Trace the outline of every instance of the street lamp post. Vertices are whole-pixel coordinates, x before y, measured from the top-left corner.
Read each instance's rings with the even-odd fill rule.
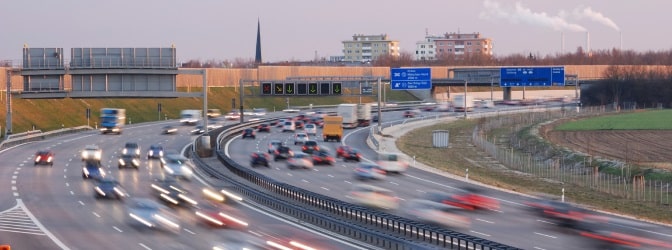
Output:
[[[466,80],[464,82],[464,99],[463,97],[464,103],[463,109],[464,113],[464,117],[466,121],[467,117],[467,88],[468,80],[470,77],[470,75],[468,75]]]

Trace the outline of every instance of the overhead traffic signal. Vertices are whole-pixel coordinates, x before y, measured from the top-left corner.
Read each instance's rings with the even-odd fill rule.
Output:
[[[342,84],[340,83],[332,83],[332,94],[337,95],[341,95],[342,93]]]
[[[284,84],[282,83],[274,83],[274,94],[277,95],[283,95],[284,93]]]
[[[265,95],[271,95],[272,93],[272,84],[270,83],[262,83],[261,85],[262,90],[262,94]]]

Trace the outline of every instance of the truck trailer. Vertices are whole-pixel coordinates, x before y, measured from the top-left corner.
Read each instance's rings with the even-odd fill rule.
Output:
[[[355,128],[359,126],[358,117],[358,108],[357,104],[340,104],[337,108],[337,115],[341,117],[342,117],[342,124],[343,128]]]
[[[125,113],[125,109],[111,108],[102,108],[100,111],[100,123],[101,127],[100,130],[102,134],[110,133],[121,134],[122,132],[122,128],[125,124],[125,120],[126,118]]]
[[[342,138],[343,134],[343,118],[340,116],[323,116],[324,123],[322,133],[323,139],[325,142],[333,140],[340,142]]]

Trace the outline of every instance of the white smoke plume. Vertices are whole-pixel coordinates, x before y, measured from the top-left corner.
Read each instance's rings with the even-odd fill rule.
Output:
[[[586,7],[582,9],[580,8],[575,9],[573,13],[574,17],[578,19],[587,18],[604,25],[617,31],[620,31],[620,29],[616,23],[612,20],[601,13],[599,12],[593,11],[591,7]]]
[[[518,1],[513,8],[509,7],[509,8],[502,6],[497,2],[489,0],[485,0],[483,3],[485,10],[480,13],[479,17],[483,19],[496,21],[498,19],[506,20],[512,23],[525,23],[554,29],[560,31],[585,32],[588,30],[579,24],[577,24],[568,22],[562,15],[550,15],[545,12],[535,12],[524,6]],[[589,13],[593,13],[591,9]]]

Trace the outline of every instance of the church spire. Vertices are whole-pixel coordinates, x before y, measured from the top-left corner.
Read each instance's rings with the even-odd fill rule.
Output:
[[[258,18],[258,25],[257,34],[256,45],[255,64],[259,65],[260,64],[262,63],[261,49],[261,45],[260,28],[260,22]]]

